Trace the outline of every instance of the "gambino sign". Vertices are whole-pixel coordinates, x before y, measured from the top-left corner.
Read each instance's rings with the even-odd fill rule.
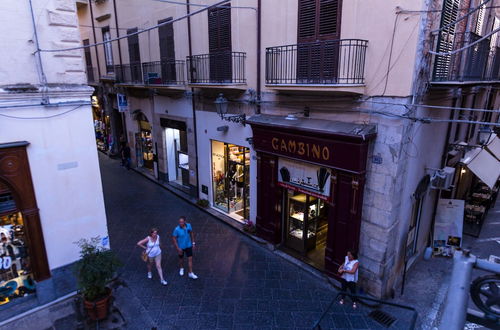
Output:
[[[331,173],[329,169],[322,167],[301,162],[294,161],[282,158],[279,158],[278,163],[278,185],[293,190],[305,193],[325,200],[329,200],[330,194],[330,189]]]

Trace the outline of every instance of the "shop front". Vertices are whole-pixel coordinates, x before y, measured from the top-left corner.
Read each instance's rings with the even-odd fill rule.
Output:
[[[179,185],[185,188],[189,188],[189,165],[188,142],[186,123],[181,121],[163,118],[160,118],[160,125],[164,131],[164,143],[166,159],[166,177],[168,182]]]
[[[39,216],[32,184],[28,161],[25,148],[28,143],[23,142],[0,144],[0,305],[5,305],[37,292],[35,282],[47,279],[50,275],[41,229]]]
[[[257,234],[266,240],[275,244],[286,252],[332,275],[336,275],[339,264],[343,262],[347,250],[357,250],[359,241],[363,193],[365,178],[368,147],[371,139],[375,137],[375,127],[371,125],[359,125],[311,119],[307,118],[290,121],[278,116],[256,115],[248,120],[253,130],[253,145],[257,153],[257,215],[256,220]]]
[[[138,167],[143,167],[149,170],[153,171],[154,167],[154,154],[152,132],[152,128],[150,123],[145,115],[140,110],[136,110],[135,117],[138,123],[139,128],[139,132],[135,135],[135,145],[137,164]]]
[[[250,208],[250,152],[249,148],[215,140],[211,140],[212,167],[211,171],[212,175],[212,180],[213,198],[212,205],[237,220],[242,221],[249,218]]]

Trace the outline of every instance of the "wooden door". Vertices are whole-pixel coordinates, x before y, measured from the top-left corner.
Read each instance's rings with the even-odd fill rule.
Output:
[[[140,37],[136,34],[127,37],[129,54],[130,72],[130,76],[131,82],[138,82],[142,81],[142,74],[140,54],[139,38]],[[127,29],[127,34],[137,33],[138,29],[137,28]]]
[[[362,203],[363,190],[364,186],[364,176],[355,175],[344,172],[336,172],[332,177],[332,184],[333,202],[328,217],[328,228],[327,241],[325,253],[325,270],[332,275],[336,275],[338,267],[343,262],[347,251],[350,250],[358,251],[360,231]]]
[[[297,76],[298,83],[336,83],[338,74],[340,26],[341,0],[299,0],[298,17]]]
[[[215,82],[230,82],[232,77],[232,58],[231,53],[232,49],[231,36],[231,10],[229,2],[224,8],[213,8],[208,11],[209,50],[210,81]]]
[[[277,186],[277,157],[259,152],[258,160],[257,183],[257,194],[258,198],[256,224],[257,234],[264,239],[278,245],[281,241],[281,196],[282,189]]]

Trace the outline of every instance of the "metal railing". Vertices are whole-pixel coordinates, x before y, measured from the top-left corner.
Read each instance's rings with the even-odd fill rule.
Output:
[[[319,84],[324,85],[347,84],[364,84],[364,71],[367,45],[368,41],[356,39],[341,39],[337,40],[332,40],[272,47],[266,48],[266,84]]]
[[[143,84],[143,80],[142,69],[141,63],[134,63],[132,64],[116,65],[114,69],[116,82],[124,84]]]
[[[184,66],[185,65],[184,61],[176,60],[160,60],[162,61],[157,61],[142,63],[143,80],[145,85],[181,85],[185,83]]]
[[[88,84],[95,84],[99,82],[99,80],[97,68],[96,68],[92,66],[86,66],[86,72]]]
[[[453,269],[442,318],[441,323],[440,330],[463,330],[466,320],[492,329],[496,329],[500,328],[500,264],[491,262],[477,258],[468,251],[464,250],[463,252],[458,251],[454,253]],[[471,282],[473,267],[493,274],[482,276],[477,278]],[[480,311],[468,307],[469,303],[469,294],[475,304]]]
[[[239,52],[223,51],[200,55],[188,56],[186,61],[188,78],[188,82],[191,84],[246,84],[245,69],[246,52]]]
[[[433,59],[434,60],[433,77],[433,82],[456,81],[500,81],[500,47],[496,47],[496,39],[487,38],[467,49],[452,55],[435,55]],[[471,32],[465,33],[456,33],[452,35],[441,35],[436,46],[436,49],[447,52],[464,47],[480,39],[481,36]]]

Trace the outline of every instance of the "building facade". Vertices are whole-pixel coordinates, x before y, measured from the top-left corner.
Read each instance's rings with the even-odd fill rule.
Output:
[[[82,4],[78,13],[83,42],[100,42],[107,37],[98,31],[111,31],[111,38],[124,38],[90,48],[88,66],[100,65],[99,86],[127,96],[128,108],[121,116],[136,165],[157,178],[208,202],[212,208],[237,221],[253,221],[259,236],[286,252],[334,277],[348,249],[359,251],[361,263],[361,284],[366,291],[377,296],[391,296],[400,285],[404,274],[434,241],[433,236],[439,201],[446,199],[467,200],[473,188],[458,188],[458,180],[481,187],[481,181],[489,181],[488,189],[493,193],[498,175],[488,170],[488,178],[476,176],[467,164],[465,152],[469,151],[492,157],[493,133],[484,144],[477,144],[478,132],[498,126],[498,40],[493,31],[498,28],[497,10],[483,1],[455,0],[433,1],[326,1],[314,0],[152,1],[146,6],[130,1],[108,1]],[[448,173],[456,183],[445,187],[435,182]],[[463,170],[470,174],[467,180],[457,177]],[[116,98],[112,95],[104,104],[114,104]],[[444,167],[461,167],[453,172]]]
[[[71,264],[79,259],[79,249],[75,242],[82,238],[101,236],[104,245],[108,245],[106,218],[92,122],[90,98],[93,89],[87,86],[83,56],[80,50],[53,53],[39,50],[67,48],[78,46],[80,42],[75,3],[71,0],[34,1],[0,3],[1,26],[8,32],[2,38],[2,43],[10,45],[9,50],[1,52],[0,57],[3,64],[0,71],[0,225],[2,266],[0,272],[0,284],[2,291],[0,300],[2,320],[12,316],[10,306],[16,305],[15,311],[16,315],[28,308],[43,304],[76,290],[71,274]]]

